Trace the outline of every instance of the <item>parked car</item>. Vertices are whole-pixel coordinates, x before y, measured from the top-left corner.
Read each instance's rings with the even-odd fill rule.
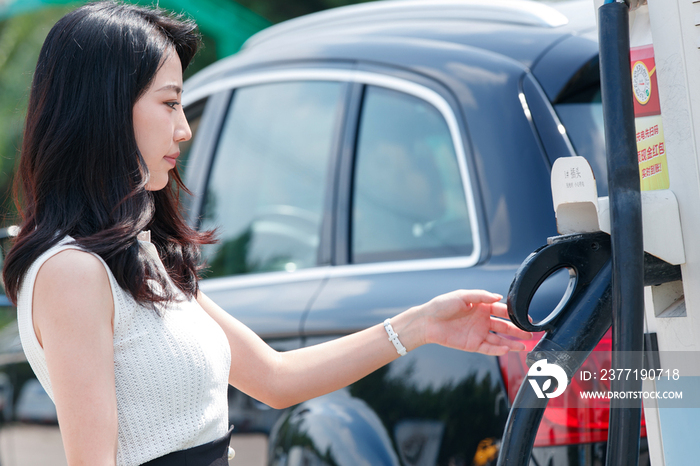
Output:
[[[378,323],[403,310],[456,288],[481,288],[505,294],[522,259],[556,233],[549,179],[551,164],[558,157],[585,155],[596,172],[600,196],[606,193],[597,36],[593,6],[589,0],[551,3],[498,0],[406,0],[375,2],[321,12],[273,26],[250,38],[242,51],[203,70],[187,81],[182,99],[195,136],[182,152],[185,180],[194,195],[186,201],[190,223],[202,229],[218,228],[221,242],[203,250],[210,271],[200,286],[212,299],[278,349],[287,350],[326,341]],[[415,350],[345,389],[278,412],[231,388],[230,417],[238,432],[263,432],[269,436],[268,465],[494,465],[511,401],[526,371],[523,356],[491,357],[428,345]],[[607,405],[580,405],[576,397],[563,395],[546,410],[530,465],[577,466],[604,465],[607,434]],[[28,421],[11,404],[32,380],[15,341],[6,337],[8,354],[0,371],[4,375],[0,456],[3,465],[21,465],[10,456],[19,423]],[[539,290],[530,312],[535,320],[544,318],[560,301],[569,278],[555,275]],[[588,363],[605,365],[605,352]],[[649,463],[643,440],[641,465]],[[5,428],[15,428],[15,436],[2,436]]]

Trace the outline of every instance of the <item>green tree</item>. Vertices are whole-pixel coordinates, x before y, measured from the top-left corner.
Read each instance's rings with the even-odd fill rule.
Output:
[[[17,16],[0,23],[0,195],[2,200],[3,226],[13,222],[15,213],[11,198],[11,188],[16,158],[21,144],[23,127],[32,75],[38,56],[40,48],[51,26],[71,8],[53,8]]]

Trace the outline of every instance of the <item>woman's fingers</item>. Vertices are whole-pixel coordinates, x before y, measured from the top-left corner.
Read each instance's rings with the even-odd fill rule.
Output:
[[[522,343],[501,338],[496,335],[489,337],[483,341],[477,350],[478,353],[489,355],[501,356],[506,354],[510,351],[520,351],[524,349],[524,345]]]
[[[526,349],[525,345],[520,341],[508,339],[498,334],[491,333],[485,338],[484,342],[488,347],[495,348],[506,348],[506,352],[509,351],[522,351]],[[480,350],[481,353],[481,347]]]
[[[491,318],[491,330],[500,334],[508,335],[516,338],[530,340],[533,336],[532,332],[527,332],[515,326],[512,322],[500,319],[495,318]]]
[[[470,304],[487,303],[485,304],[494,303],[500,301],[504,297],[499,294],[493,293],[483,290],[458,290],[454,292],[458,294],[458,295],[465,303]]]
[[[521,339],[532,339],[532,333],[524,331],[513,324],[509,318],[507,307],[504,303],[497,302],[490,305],[490,311],[491,315],[499,318],[491,318],[491,330],[495,332],[515,337]]]
[[[507,308],[506,304],[498,302],[491,304],[491,314],[498,317],[504,318],[509,320],[509,317]]]
[[[494,356],[502,356],[508,353],[511,349],[507,346],[502,346],[492,345],[486,342],[485,342],[478,348],[477,352],[482,354]]]

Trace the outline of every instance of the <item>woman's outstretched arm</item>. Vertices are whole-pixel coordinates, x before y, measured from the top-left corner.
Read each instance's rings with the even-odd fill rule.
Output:
[[[350,384],[399,357],[396,349],[390,341],[382,323],[350,335],[317,345],[286,352],[276,352],[253,332],[222,309],[201,292],[197,300],[225,331],[231,347],[232,365],[229,380],[231,385],[274,408],[283,408],[334,391]],[[426,343],[434,343],[451,348],[493,355],[502,355],[511,350],[521,350],[525,348],[523,343],[508,338],[530,339],[532,335],[517,328],[510,322],[499,318],[507,318],[506,306],[498,301],[503,297],[484,291],[459,290],[436,297],[427,303],[412,308],[392,318],[391,324],[408,352]]]

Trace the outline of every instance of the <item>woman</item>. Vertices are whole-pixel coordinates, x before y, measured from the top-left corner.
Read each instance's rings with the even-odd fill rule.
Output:
[[[21,340],[31,366],[55,403],[69,465],[224,465],[229,437],[227,399],[228,384],[273,407],[282,408],[342,388],[426,342],[496,356],[525,346],[509,337],[531,338],[506,320],[507,313],[500,296],[483,291],[455,291],[408,310],[367,330],[313,347],[278,353],[198,290],[197,275],[200,245],[213,242],[212,232],[198,232],[188,227],[179,211],[177,188],[184,188],[176,170],[179,144],[192,136],[181,106],[182,74],[198,48],[195,24],[170,17],[158,11],[107,2],[83,6],[61,19],[50,32],[41,51],[32,86],[19,171],[19,194],[23,217],[20,235],[5,261],[4,276],[8,296],[17,303]]]

